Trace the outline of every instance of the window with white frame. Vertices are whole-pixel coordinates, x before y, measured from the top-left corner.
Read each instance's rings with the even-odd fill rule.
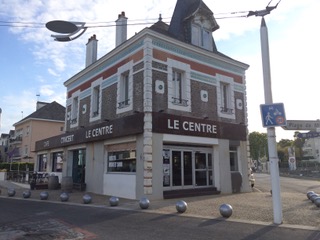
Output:
[[[169,72],[168,77],[168,108],[184,111],[191,111],[191,100],[190,77],[190,65],[170,59],[168,61],[168,68]]]
[[[220,82],[221,100],[221,108],[220,106],[221,112],[226,113],[232,113],[233,110],[230,105],[230,95],[231,97],[230,88],[231,88],[229,83]]]
[[[26,129],[26,136],[29,136],[30,130],[30,126],[27,126]]]
[[[121,74],[120,87],[120,102],[118,104],[120,105],[117,107],[122,108],[123,108],[129,105],[129,100],[130,102],[129,95],[129,71],[125,72],[126,73]]]
[[[129,62],[118,69],[118,77],[117,98],[117,114],[125,112],[133,109],[133,98],[132,100],[133,94],[133,87],[132,66],[133,62]]]
[[[218,83],[219,84],[218,89],[218,115],[221,117],[229,118],[234,119],[235,117],[235,109],[234,90],[234,86],[233,79],[229,77],[221,75],[217,75]]]
[[[178,104],[180,105],[187,106],[187,99],[184,99],[184,93],[182,84],[183,72],[179,71],[180,70],[173,69],[172,76],[173,94],[173,95],[172,99],[174,104]]]
[[[24,153],[25,154],[23,155],[28,156],[29,152],[28,147],[28,145],[25,145],[24,150],[25,148]]]
[[[78,96],[77,96],[72,99],[71,113],[71,117],[70,122],[71,120],[71,125],[78,125],[78,114],[79,104],[79,100]]]
[[[101,115],[101,85],[102,79],[99,80],[94,82],[91,87],[91,106],[90,119],[91,121],[99,119]]]

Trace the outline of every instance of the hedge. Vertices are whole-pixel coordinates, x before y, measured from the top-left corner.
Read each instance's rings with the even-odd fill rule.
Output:
[[[34,163],[24,163],[14,162],[12,163],[0,163],[0,170],[2,170],[6,169],[6,171],[10,171],[10,168],[11,170],[12,171],[29,171],[33,171],[34,169]],[[10,167],[11,164],[11,168]]]

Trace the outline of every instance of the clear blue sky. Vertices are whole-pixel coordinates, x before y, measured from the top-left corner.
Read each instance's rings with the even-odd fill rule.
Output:
[[[132,36],[137,32],[157,21],[159,14],[162,14],[163,20],[169,22],[176,2],[165,0],[139,0],[139,6],[132,0],[97,0],[93,1],[81,0],[66,1],[58,0],[0,0],[0,62],[1,66],[0,87],[0,106],[2,110],[0,126],[0,133],[8,133],[13,124],[35,111],[37,100],[47,102],[56,101],[65,106],[66,90],[62,83],[85,67],[85,45],[91,35],[96,34],[99,41],[98,52],[98,59],[115,47],[115,29],[112,25],[120,12],[125,11],[129,24],[150,22],[145,25],[128,25],[128,38]],[[276,9],[269,15],[265,17],[269,33],[269,37],[273,102],[280,102],[284,103],[287,119],[292,120],[315,120],[320,118],[320,109],[317,105],[320,101],[318,67],[318,56],[320,56],[320,40],[317,15],[320,8],[320,0],[282,0]],[[214,13],[220,28],[213,34],[219,51],[235,59],[250,65],[246,78],[247,84],[249,131],[267,132],[261,125],[260,104],[264,104],[263,81],[260,44],[260,17],[253,17],[226,18],[246,15],[249,10],[263,10],[268,4],[270,0],[217,0],[213,1],[203,0]],[[44,27],[45,22],[58,19],[62,20],[87,22],[87,26],[98,24],[109,27],[89,28],[83,36],[74,41],[67,43],[55,42],[50,36],[51,32]],[[284,138],[293,139],[293,131],[286,131],[277,127],[277,140]],[[273,0],[269,6],[274,6],[279,1]]]

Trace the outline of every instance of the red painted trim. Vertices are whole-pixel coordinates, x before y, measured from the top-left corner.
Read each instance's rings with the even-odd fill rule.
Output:
[[[221,70],[206,66],[202,64],[195,62],[189,60],[166,52],[161,51],[157,49],[153,49],[153,57],[156,59],[166,62],[168,58],[176,60],[190,65],[191,69],[208,74],[209,75],[215,76],[217,74],[225,75],[226,76],[231,77],[235,80],[234,81],[238,83],[243,84],[243,80],[241,76],[223,71]]]
[[[117,73],[118,68],[127,63],[133,60],[134,63],[140,61],[142,58],[143,60],[143,50],[141,50],[136,53],[128,57],[115,65],[114,65],[100,74],[91,79],[87,81],[81,85],[74,89],[73,89],[67,93],[67,98],[70,98],[74,92],[78,91],[78,90],[82,91],[91,87],[91,83],[100,78],[105,79]]]

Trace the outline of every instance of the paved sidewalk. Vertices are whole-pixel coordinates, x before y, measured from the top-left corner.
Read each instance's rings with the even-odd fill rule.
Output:
[[[222,219],[219,210],[220,205],[225,203],[230,204],[233,208],[233,214],[227,221],[235,221],[267,225],[272,225],[273,219],[272,197],[269,192],[264,192],[255,191],[248,193],[243,193],[235,194],[192,197],[181,199],[155,200],[150,201],[150,207],[142,211],[147,211],[168,214],[177,214],[176,203],[179,200],[184,200],[188,205],[187,210],[183,215],[213,219]],[[109,200],[110,196],[102,195],[91,193],[76,191],[69,193],[69,200],[66,202],[61,202],[60,195],[62,190],[31,190],[31,197],[27,199],[23,198],[23,192],[29,189],[29,185],[9,182],[11,181],[0,181],[0,188],[1,192],[0,197],[9,198],[7,191],[8,188],[13,188],[17,191],[13,198],[29,201],[47,201],[62,204],[76,204],[94,207],[110,207]],[[283,223],[280,227],[288,227],[300,229],[320,230],[320,219],[319,217],[320,209],[308,200],[306,194],[290,193],[282,193],[283,207]],[[138,200],[119,199],[119,205],[111,208],[127,209],[128,210],[141,211]],[[86,193],[91,196],[92,202],[89,204],[83,204],[83,197]],[[47,191],[49,195],[48,200],[40,200],[40,192]]]

